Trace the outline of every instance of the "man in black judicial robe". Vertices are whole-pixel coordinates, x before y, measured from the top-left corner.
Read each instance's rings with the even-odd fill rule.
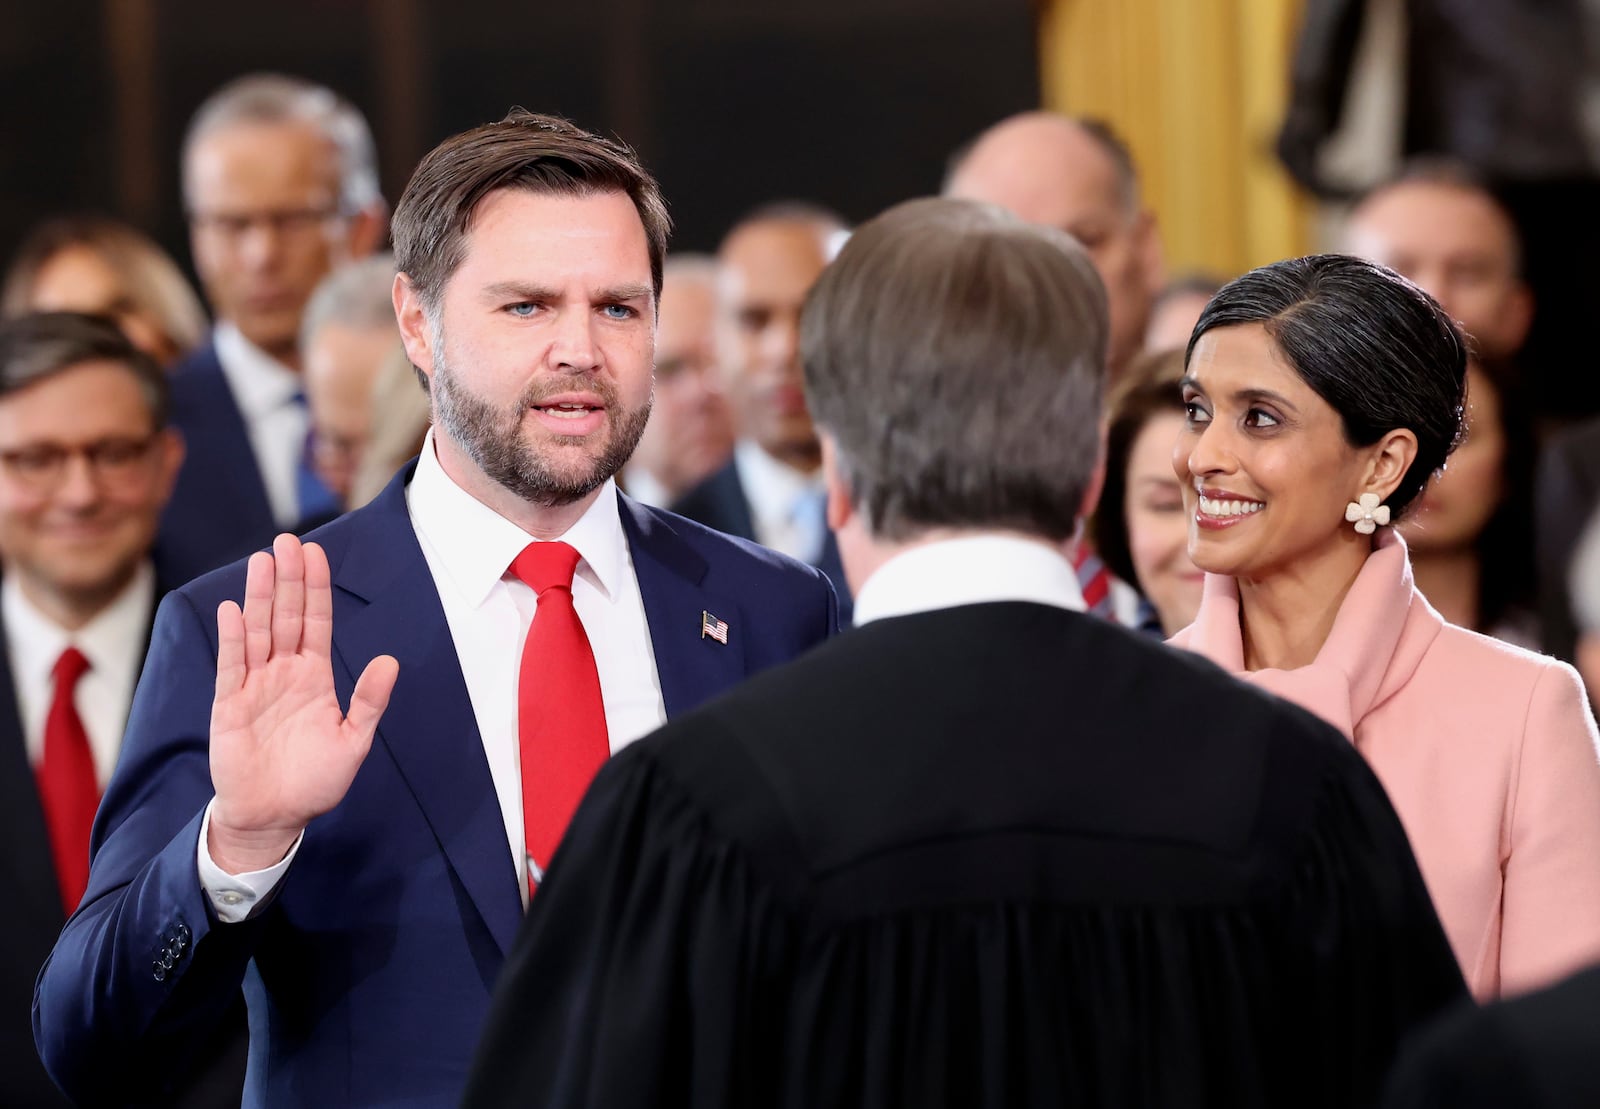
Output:
[[[505,969],[466,1106],[1343,1106],[1371,1104],[1401,1036],[1466,991],[1396,815],[1364,761],[1333,728],[1190,657],[1085,615],[1066,549],[1097,488],[1106,329],[1105,294],[1085,253],[1066,236],[971,202],[927,199],[899,206],[860,229],[808,298],[802,336],[809,400],[823,437],[830,520],[857,595],[856,630],[750,682],[619,754],[601,772],[568,832]],[[733,616],[708,629],[732,649],[760,631]]]

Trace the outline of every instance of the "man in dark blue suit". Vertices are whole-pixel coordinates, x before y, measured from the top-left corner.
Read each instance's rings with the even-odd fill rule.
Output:
[[[279,75],[251,75],[227,84],[201,106],[190,124],[183,150],[183,183],[195,265],[218,322],[209,341],[173,370],[172,419],[188,445],[188,455],[162,523],[155,556],[165,575],[179,583],[260,549],[280,530],[300,530],[303,520],[331,517],[338,503],[310,469],[305,452],[307,420],[297,347],[302,314],[313,289],[332,269],[377,249],[384,235],[386,210],[379,188],[372,137],[359,111],[327,88]]]
[[[79,1100],[110,1100],[128,1075],[175,1065],[243,982],[252,1021],[246,1104],[455,1105],[502,960],[586,777],[612,751],[751,674],[796,656],[837,629],[835,596],[817,570],[619,496],[612,479],[635,445],[649,412],[654,319],[668,221],[656,187],[627,149],[558,120],[521,112],[444,142],[421,163],[395,215],[396,313],[409,355],[430,389],[435,425],[421,456],[373,503],[300,540],[284,535],[266,552],[181,588],[162,605],[119,766],[97,819],[89,891],[39,979],[34,1031],[50,1074]],[[537,577],[545,559],[567,560],[558,581]]]
[[[735,413],[737,439],[732,460],[677,499],[672,510],[720,531],[755,541],[818,566],[830,579],[848,615],[849,593],[834,536],[826,525],[818,439],[804,397],[799,356],[799,320],[804,298],[845,236],[844,221],[826,209],[792,202],[766,206],[745,217],[726,235],[718,251],[714,338],[717,366]]]

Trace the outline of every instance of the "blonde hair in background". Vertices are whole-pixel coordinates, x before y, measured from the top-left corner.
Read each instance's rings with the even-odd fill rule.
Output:
[[[91,215],[58,217],[36,226],[16,252],[0,288],[0,315],[11,317],[30,312],[37,276],[52,259],[69,248],[81,247],[97,254],[116,275],[133,307],[157,325],[180,359],[204,340],[209,324],[201,302],[175,262],[154,241],[132,227],[108,218]]]

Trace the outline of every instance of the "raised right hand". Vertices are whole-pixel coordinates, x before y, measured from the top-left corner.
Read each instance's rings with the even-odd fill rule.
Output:
[[[271,555],[260,551],[249,559],[243,611],[231,600],[218,607],[219,648],[215,696],[211,720],[210,765],[215,793],[207,847],[213,861],[228,873],[242,873],[276,865],[308,822],[341,802],[369,749],[379,719],[387,705],[398,671],[398,661],[387,655],[373,659],[357,681],[346,717],[336,699],[331,666],[332,612],[331,574],[323,549],[286,534],[276,538]]]

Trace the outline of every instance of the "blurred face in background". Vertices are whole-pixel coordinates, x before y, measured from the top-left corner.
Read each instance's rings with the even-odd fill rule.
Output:
[[[1135,437],[1128,456],[1124,513],[1129,552],[1142,592],[1156,610],[1164,632],[1169,636],[1192,623],[1200,604],[1204,576],[1187,554],[1188,528],[1182,488],[1172,469],[1173,448],[1184,428],[1184,416],[1174,411],[1154,414]]]
[[[1532,295],[1519,277],[1517,231],[1502,210],[1489,198],[1475,189],[1427,182],[1404,182],[1376,191],[1352,212],[1345,234],[1346,251],[1395,269],[1429,293],[1471,336],[1482,353],[1493,358],[1509,358],[1522,346],[1532,319]]]
[[[1153,219],[1126,195],[1115,163],[1099,142],[1070,120],[1037,112],[1003,122],[981,137],[953,175],[946,192],[950,195],[995,203],[1027,221],[1068,231],[1087,249],[1105,285],[1109,303],[1111,372],[1115,375],[1142,348],[1152,301],[1162,282],[1162,254]]]
[[[715,353],[740,436],[752,440],[774,458],[808,473],[820,465],[820,448],[805,401],[799,353],[800,314],[806,296],[829,259],[829,237],[835,230],[813,220],[772,219],[749,222],[732,233],[718,254]]]
[[[650,419],[631,460],[651,474],[671,497],[681,495],[723,465],[730,455],[733,440],[732,417],[716,376],[713,351],[715,284],[713,273],[675,272],[669,267],[663,283],[657,326],[654,395]]]
[[[298,329],[305,304],[322,278],[333,268],[371,251],[381,233],[381,218],[340,210],[340,161],[335,145],[310,124],[299,122],[229,124],[197,138],[183,171],[194,262],[216,317],[232,322],[254,345],[288,365],[298,366]]]
[[[1145,338],[1145,350],[1154,351],[1186,348],[1193,330],[1210,298],[1210,294],[1196,291],[1180,290],[1161,298],[1152,312]]]
[[[100,610],[126,586],[153,543],[160,514],[170,494],[183,451],[175,432],[156,429],[148,401],[137,377],[121,363],[95,360],[66,368],[0,398],[0,554],[6,569],[40,608],[70,626]]]
[[[162,328],[159,322],[141,310],[115,270],[97,251],[85,245],[73,245],[56,252],[39,269],[34,279],[28,306],[33,311],[69,311],[106,316],[114,320],[130,342],[152,356],[159,364],[168,365],[179,353],[177,344]]]
[[[351,483],[372,434],[373,386],[386,361],[398,355],[401,343],[395,327],[363,328],[329,322],[316,330],[302,352],[304,378],[312,431],[312,463],[320,479],[347,505]]]
[[[1469,363],[1464,439],[1448,459],[1445,469],[1430,481],[1418,503],[1397,526],[1409,546],[1420,555],[1472,548],[1504,499],[1507,439],[1502,419],[1500,397],[1492,381],[1476,363]]]

